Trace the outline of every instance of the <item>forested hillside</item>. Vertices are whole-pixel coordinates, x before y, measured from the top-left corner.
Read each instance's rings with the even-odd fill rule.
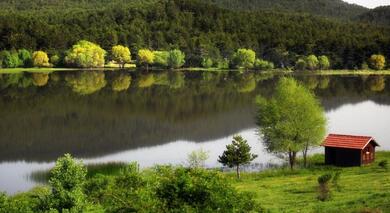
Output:
[[[209,55],[214,58],[222,58],[230,56],[237,48],[250,48],[255,50],[258,56],[272,61],[278,66],[291,66],[302,55],[312,54],[329,56],[335,68],[354,68],[361,65],[371,54],[380,53],[390,56],[390,29],[348,22],[333,21],[314,16],[268,11],[259,11],[249,12],[226,10],[210,4],[205,4],[196,0],[151,0],[147,1],[135,0],[131,1],[119,0],[112,1],[104,0],[77,1],[73,0],[56,0],[10,1],[1,1],[0,28],[0,49],[15,49],[26,48],[32,50],[42,49],[51,53],[61,54],[82,38],[99,44],[108,51],[114,44],[122,44],[131,47],[133,53],[140,48],[165,49],[179,48],[185,52],[187,66],[198,66],[203,55]]]
[[[358,20],[360,21],[379,25],[390,26],[390,6],[382,6],[384,7],[379,7],[369,11],[359,16]]]
[[[293,12],[300,13],[305,13],[329,17],[336,18],[350,19],[356,17],[361,14],[368,11],[368,9],[364,7],[352,4],[349,4],[341,0],[271,0],[273,1],[267,0],[205,0],[210,1],[224,8],[238,10],[247,10],[251,11],[256,10],[273,10]]]

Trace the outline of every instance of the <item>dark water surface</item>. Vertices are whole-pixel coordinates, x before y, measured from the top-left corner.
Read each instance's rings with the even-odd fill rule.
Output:
[[[276,163],[280,160],[265,152],[256,131],[254,116],[256,111],[254,101],[256,95],[271,96],[279,75],[230,72],[211,73],[207,72],[157,72],[151,73],[82,71],[45,74],[40,73],[0,74],[0,191],[11,193],[30,189],[37,184],[31,177],[32,173],[52,167],[56,158],[65,153],[70,153],[88,163],[123,162],[138,161],[143,168],[157,164],[179,164],[184,163],[189,152],[202,148],[209,151],[210,156],[206,166],[218,167],[217,158],[235,134],[240,134],[247,139],[253,149],[259,156],[255,162],[263,164]],[[385,86],[390,77],[382,76],[318,76],[298,75],[293,76],[313,90],[320,99],[326,111],[328,121],[328,131],[336,133],[371,135],[381,144],[380,150],[390,150],[390,86]],[[321,147],[313,152],[322,152]]]

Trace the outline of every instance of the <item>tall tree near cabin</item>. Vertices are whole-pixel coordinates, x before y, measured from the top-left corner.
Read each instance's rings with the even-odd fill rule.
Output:
[[[311,146],[319,145],[323,139],[325,135],[326,120],[324,112],[319,102],[309,90],[291,78],[282,78],[278,83],[274,96],[268,100],[262,97],[257,97],[258,110],[257,121],[263,140],[265,146],[268,151],[282,157],[287,156],[291,170],[295,167],[297,153],[302,151],[305,167],[307,152]]]

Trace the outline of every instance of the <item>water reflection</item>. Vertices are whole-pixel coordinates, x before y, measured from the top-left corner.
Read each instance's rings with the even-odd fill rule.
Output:
[[[207,165],[218,166],[216,159],[225,145],[230,142],[233,134],[240,133],[244,135],[259,155],[256,163],[267,163],[275,159],[264,151],[256,133],[254,118],[255,111],[254,100],[256,95],[271,96],[279,75],[252,73],[224,72],[178,72],[168,71],[147,73],[84,71],[80,72],[0,74],[0,165],[0,190],[12,192],[29,188],[36,183],[27,178],[31,172],[50,167],[55,159],[64,153],[69,152],[86,161],[95,163],[113,161],[139,161],[143,167],[159,163],[182,163],[188,152],[202,147],[212,153]],[[330,132],[373,135],[381,145],[381,149],[390,150],[390,144],[387,140],[390,120],[390,88],[385,84],[389,77],[376,75],[372,76],[330,76],[296,75],[297,79],[313,90],[320,99],[327,112]]]

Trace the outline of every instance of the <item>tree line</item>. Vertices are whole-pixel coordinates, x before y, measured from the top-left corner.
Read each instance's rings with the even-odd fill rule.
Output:
[[[388,28],[355,23],[337,21],[309,15],[292,14],[285,12],[263,11],[244,12],[221,9],[217,6],[196,0],[161,0],[140,2],[136,1],[130,3],[118,0],[99,7],[92,7],[87,10],[85,5],[77,9],[73,7],[66,8],[67,4],[84,4],[65,1],[56,5],[41,1],[50,5],[40,10],[32,9],[4,10],[0,17],[0,49],[5,50],[19,49],[42,50],[52,55],[64,56],[65,51],[81,40],[87,40],[101,45],[103,49],[109,50],[114,46],[120,44],[128,47],[134,53],[143,48],[154,50],[169,50],[180,49],[186,56],[185,66],[190,67],[209,66],[213,64],[226,65],[225,58],[231,58],[236,51],[241,48],[254,50],[260,58],[273,63],[275,67],[280,68],[294,67],[296,61],[303,56],[314,54],[320,56],[327,55],[332,63],[332,68],[339,69],[346,68],[351,69],[358,68],[373,54],[381,54],[388,58],[390,54],[388,47],[390,43],[390,32]]]

